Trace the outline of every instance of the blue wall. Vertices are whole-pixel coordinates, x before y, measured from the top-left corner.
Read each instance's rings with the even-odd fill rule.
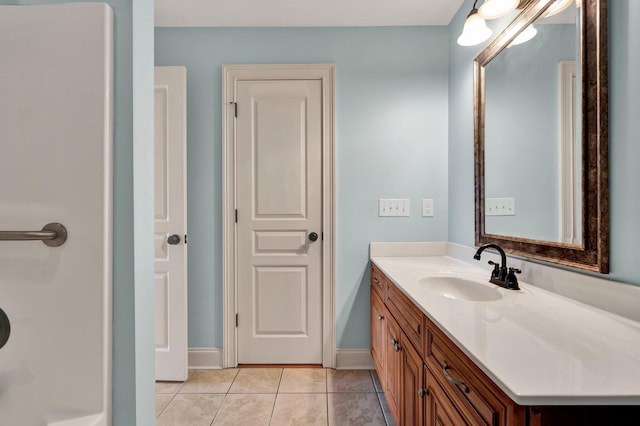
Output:
[[[576,61],[576,26],[565,24],[536,25],[538,33],[531,41],[505,49],[485,67],[485,194],[487,198],[515,197],[516,216],[487,216],[485,227],[488,233],[554,241],[560,241],[559,228],[560,211],[559,200],[559,108],[549,106],[558,105],[559,93],[559,61]],[[542,165],[545,173],[539,173]]]
[[[637,212],[640,208],[640,194],[635,183],[640,181],[640,168],[637,164],[640,157],[640,144],[636,141],[640,130],[640,83],[635,76],[635,70],[640,69],[640,25],[640,2],[633,0],[608,1],[609,19],[609,125],[610,229],[610,275],[602,277],[640,285],[640,275],[637,271],[637,237],[640,233],[640,223]],[[452,36],[450,42],[450,75],[449,98],[450,113],[449,134],[449,162],[457,166],[455,170],[450,166],[449,181],[449,241],[474,246],[473,109],[473,88],[472,59],[486,46],[464,47],[458,46],[455,41],[462,28],[466,16],[474,1],[467,0],[449,25]],[[495,35],[504,27],[504,22],[491,22]]]
[[[189,338],[189,347],[222,347],[221,184],[221,65],[226,64],[259,63],[336,63],[337,231],[337,277],[336,281],[337,341],[338,348],[360,348],[369,346],[368,245],[370,241],[445,241],[447,237],[447,145],[448,29],[443,27],[379,28],[160,28],[156,29],[156,65],[183,65],[187,66],[188,114]],[[378,218],[377,198],[411,198],[412,214],[410,218]],[[435,218],[421,218],[421,198],[435,198]]]

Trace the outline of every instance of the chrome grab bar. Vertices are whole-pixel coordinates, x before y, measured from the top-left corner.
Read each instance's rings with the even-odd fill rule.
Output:
[[[41,240],[46,245],[52,247],[57,247],[63,244],[67,238],[67,230],[62,224],[53,222],[55,223],[49,223],[44,226],[41,231],[0,231],[0,241],[26,241]]]

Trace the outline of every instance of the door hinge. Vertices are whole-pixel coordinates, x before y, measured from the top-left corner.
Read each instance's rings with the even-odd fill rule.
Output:
[[[324,238],[324,232],[321,232],[321,239],[323,242]]]
[[[235,223],[238,223],[238,209],[235,209]]]
[[[238,106],[237,102],[233,101],[228,103],[231,105],[231,103],[234,107],[234,117],[237,118],[238,116]]]
[[[187,234],[185,234],[184,237],[184,244],[186,245],[188,243]]]
[[[237,329],[238,326],[238,315],[236,312],[235,319],[235,323]]]

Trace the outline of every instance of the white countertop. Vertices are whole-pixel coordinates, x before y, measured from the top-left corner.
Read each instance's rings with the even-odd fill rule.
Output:
[[[640,323],[572,300],[521,282],[519,291],[503,289],[488,282],[489,276],[487,271],[446,256],[396,257],[375,256],[370,259],[468,356],[510,397],[520,405],[640,405]],[[498,300],[479,302],[455,299],[430,291],[418,283],[422,277],[443,275],[474,279],[494,288],[503,297]]]

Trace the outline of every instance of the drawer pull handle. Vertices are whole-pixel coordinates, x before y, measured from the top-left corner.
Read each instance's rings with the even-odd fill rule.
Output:
[[[377,284],[379,284],[379,282],[378,278],[374,277],[373,278],[372,276],[371,281]]]
[[[384,318],[384,316],[380,314],[377,316],[378,321],[379,320],[383,320]]]
[[[448,381],[457,387],[465,393],[469,393],[469,389],[464,383],[457,380],[450,375],[447,370],[450,368],[444,360],[442,363],[442,370],[443,374]]]

